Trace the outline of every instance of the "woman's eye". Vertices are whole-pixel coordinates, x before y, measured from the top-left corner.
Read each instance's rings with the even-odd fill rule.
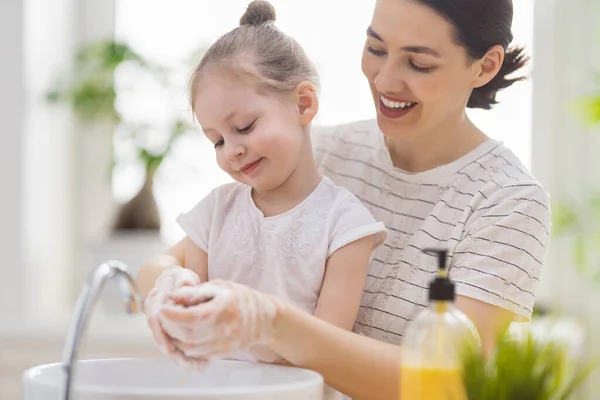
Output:
[[[372,46],[367,46],[367,51],[372,54],[376,56],[382,56],[386,54],[384,51],[377,50],[371,47]]]
[[[431,72],[433,68],[431,67],[421,67],[417,65],[412,61],[409,61],[410,67],[414,69],[414,70],[418,72],[425,73]]]

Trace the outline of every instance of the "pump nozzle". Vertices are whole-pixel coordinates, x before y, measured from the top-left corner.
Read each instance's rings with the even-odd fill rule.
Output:
[[[431,249],[427,249],[424,251],[432,255],[432,253],[436,255],[438,259],[438,276],[442,277],[446,277],[447,275],[446,263],[447,259],[448,250],[446,249],[441,249],[429,248]]]
[[[425,252],[430,254],[432,253],[437,255],[438,261],[438,272],[436,278],[430,283],[429,296],[430,300],[443,301],[454,301],[455,295],[455,289],[453,284],[448,277],[448,273],[446,265],[448,250],[444,249],[426,249]]]

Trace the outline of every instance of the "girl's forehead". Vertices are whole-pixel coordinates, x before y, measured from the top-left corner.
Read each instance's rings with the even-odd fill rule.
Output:
[[[204,75],[198,80],[195,92],[195,102],[202,102],[207,103],[227,101],[233,103],[238,102],[242,102],[249,98],[256,100],[258,93],[249,83],[230,74],[214,72]]]
[[[256,95],[263,94],[258,84],[259,80],[253,74],[241,68],[228,66],[220,67],[215,66],[202,71],[199,77],[196,81],[196,91],[201,92],[204,90],[231,91],[237,93],[242,92],[248,95]]]
[[[258,90],[255,86],[240,78],[226,74],[213,73],[202,76],[198,81],[194,101],[194,111],[202,124],[216,125],[226,120],[229,121],[238,118],[244,118],[249,114],[255,113],[265,109],[272,109],[276,108],[275,99],[271,95]]]

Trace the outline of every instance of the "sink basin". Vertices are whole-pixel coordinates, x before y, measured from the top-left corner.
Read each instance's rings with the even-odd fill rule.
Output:
[[[104,360],[87,360],[77,362],[73,386],[72,397],[78,400],[139,400],[143,399],[162,400],[184,399],[205,400],[238,400],[322,400],[324,387],[322,376],[312,371],[297,368],[229,360],[214,361],[202,372],[187,371],[168,359],[108,359]],[[57,400],[62,376],[61,362],[34,367],[23,373],[23,400]]]

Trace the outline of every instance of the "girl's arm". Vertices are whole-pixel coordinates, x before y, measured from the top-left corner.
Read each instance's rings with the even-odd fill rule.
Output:
[[[184,308],[166,305],[160,311],[161,321],[179,327],[174,335],[180,349],[186,356],[196,359],[204,359],[224,356],[256,344],[264,344],[294,365],[313,370],[321,374],[329,385],[356,400],[398,400],[399,396],[401,348],[393,345],[355,334],[311,315],[270,295],[264,294],[242,285],[224,281],[212,281],[181,292],[181,296],[186,297],[188,303],[197,305]],[[504,324],[497,322],[505,319],[505,311],[499,307],[461,296],[456,305],[464,312],[474,317],[476,325],[492,327],[481,335],[484,342],[490,337],[496,339],[504,328]]]
[[[326,265],[324,280],[315,312],[315,316],[334,325],[346,330],[352,330],[358,311],[364,288],[369,260],[374,247],[375,237],[371,235],[350,243],[335,251],[329,258]]]
[[[197,274],[201,282],[206,282],[208,279],[208,263],[207,254],[197,246],[187,237],[170,248],[163,254],[152,258],[140,268],[136,278],[136,282],[143,298],[145,298],[154,287],[156,281],[163,271],[175,267],[182,267],[190,269]]]
[[[348,331],[352,330],[358,311],[365,283],[369,259],[374,247],[375,237],[371,235],[345,245],[333,253],[329,258],[326,265],[325,274],[320,294],[314,316],[318,318]],[[257,346],[250,349],[250,353],[258,360],[270,363],[285,365],[291,364],[283,356],[275,354],[262,346]]]
[[[276,352],[280,354],[296,366],[310,369],[322,374],[327,384],[356,400],[399,400],[399,378],[401,351],[400,347],[358,335],[314,317],[292,306],[284,305],[275,324],[275,331],[269,346]]]

